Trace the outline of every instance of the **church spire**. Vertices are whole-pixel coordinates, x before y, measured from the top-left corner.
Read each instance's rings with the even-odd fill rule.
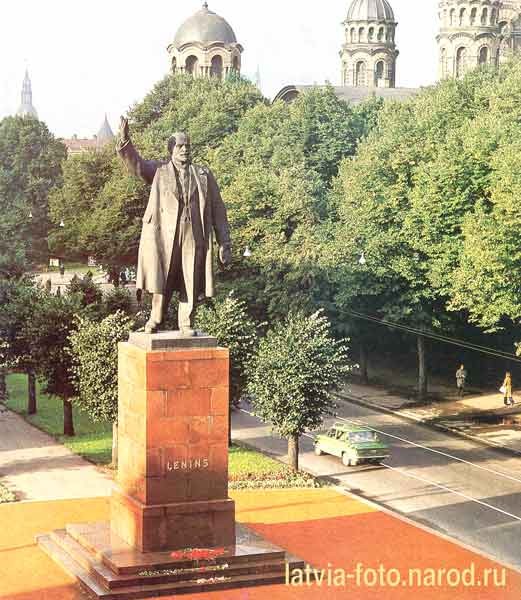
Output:
[[[37,113],[32,103],[32,90],[31,81],[29,75],[27,68],[25,74],[22,86],[21,99],[21,104],[16,115],[24,117],[28,116],[31,117],[38,118]]]

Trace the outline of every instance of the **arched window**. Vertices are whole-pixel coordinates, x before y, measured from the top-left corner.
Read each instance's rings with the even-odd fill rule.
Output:
[[[177,70],[177,59],[174,57],[172,60],[172,73],[174,73],[175,74]]]
[[[482,12],[481,19],[481,24],[483,25],[487,25],[488,15],[488,9],[485,7]]]
[[[384,28],[382,27],[381,26],[378,32],[378,41],[383,41],[384,37]]]
[[[382,59],[376,63],[375,70],[375,83],[376,87],[384,87],[385,71],[385,63]]]
[[[368,39],[369,41],[373,41],[374,37],[374,28],[372,27],[370,27],[368,33]]]
[[[221,56],[217,55],[212,58],[211,63],[211,68],[210,70],[211,76],[216,77],[220,79],[222,78],[223,70],[223,60]]]
[[[451,9],[450,14],[450,26],[454,26],[455,24],[455,19],[456,11],[455,9]]]
[[[459,18],[459,25],[462,26],[465,24],[466,9],[464,8],[463,7],[460,11]]]
[[[364,38],[365,32],[363,27],[362,27],[360,28],[359,29],[359,42],[363,42]]]
[[[496,52],[495,63],[497,68],[498,67],[500,66],[501,52],[499,47]]]
[[[186,72],[192,75],[197,76],[199,75],[199,63],[197,57],[193,55],[191,55],[186,59],[185,68]]]
[[[477,9],[475,6],[473,9],[472,7],[470,18],[470,23],[473,27],[476,23],[477,17]]]
[[[460,78],[464,76],[466,68],[466,64],[467,52],[465,47],[461,47],[457,49],[456,58],[456,78]]]
[[[447,50],[444,48],[442,48],[440,54],[440,67],[441,77],[442,79],[446,78],[447,74]]]
[[[356,30],[353,26],[350,31],[350,37],[351,43],[355,43],[356,39]]]
[[[239,73],[240,69],[239,57],[235,56],[233,59],[232,65],[234,70]]]
[[[489,62],[489,48],[485,46],[480,49],[479,53],[478,60],[479,65],[487,65]]]
[[[355,78],[355,87],[364,87],[367,85],[366,78],[366,66],[364,61],[360,61],[356,63]]]
[[[490,19],[491,25],[495,25],[496,21],[496,9],[492,9],[491,13],[491,17]]]

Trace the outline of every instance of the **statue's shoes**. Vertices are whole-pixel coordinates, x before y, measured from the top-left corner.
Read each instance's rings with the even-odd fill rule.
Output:
[[[198,334],[197,333],[194,329],[188,328],[181,328],[180,331],[182,337],[194,337]]]
[[[152,334],[156,332],[160,324],[155,321],[156,320],[150,319],[146,324],[144,329],[145,333],[150,334]]]

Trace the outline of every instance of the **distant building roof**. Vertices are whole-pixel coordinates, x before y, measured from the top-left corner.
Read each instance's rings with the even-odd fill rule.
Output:
[[[419,88],[394,88],[362,87],[340,86],[334,86],[333,88],[337,97],[352,104],[357,104],[371,97],[380,97],[387,100],[392,100],[403,101],[416,95],[422,90]],[[328,86],[320,85],[288,85],[280,90],[273,101],[282,100],[286,102],[291,102],[297,98],[299,94],[315,88],[325,88]]]
[[[202,9],[186,20],[179,28],[176,34],[173,45],[177,48],[190,43],[202,43],[221,42],[227,44],[234,44],[238,42],[231,26],[224,18],[209,10],[207,2],[204,2]]]
[[[97,135],[97,143],[99,147],[100,147],[110,142],[116,138],[111,128],[106,115],[105,116],[104,121]]]
[[[111,128],[106,115],[97,135],[93,136],[93,138],[81,139],[75,135],[71,138],[62,140],[67,148],[69,156],[72,155],[100,149],[115,139],[115,136]]]
[[[97,146],[97,138],[95,137],[88,139],[81,139],[74,135],[72,138],[62,140],[66,147],[69,155],[77,154],[89,151],[96,150]]]
[[[389,21],[393,22],[395,19],[392,7],[387,0],[353,0],[348,11],[347,21]]]

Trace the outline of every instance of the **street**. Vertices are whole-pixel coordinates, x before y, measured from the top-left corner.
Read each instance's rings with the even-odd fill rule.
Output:
[[[393,415],[384,414],[341,400],[337,410],[338,417],[327,419],[324,429],[336,421],[345,421],[368,425],[375,430],[391,448],[392,456],[381,466],[344,467],[338,458],[327,456],[314,456],[312,436],[302,436],[301,443],[300,466],[316,475],[332,477],[347,490],[449,536],[500,561],[521,569],[521,460],[500,454],[473,442],[407,422]],[[235,412],[233,418],[233,438],[281,457],[286,454],[286,443],[270,433],[270,429],[250,414],[251,408],[244,404],[242,412]]]

